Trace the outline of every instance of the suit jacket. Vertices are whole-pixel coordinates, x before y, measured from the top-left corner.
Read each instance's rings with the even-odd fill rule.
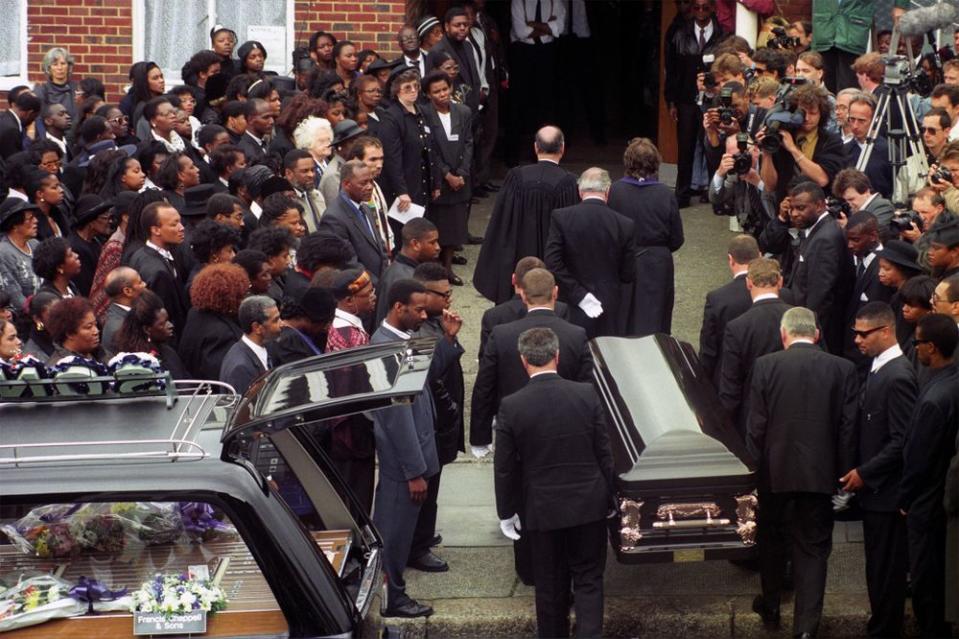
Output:
[[[340,192],[340,183],[341,167],[345,162],[339,155],[334,154],[327,164],[319,183],[319,189],[324,201],[327,206],[337,198]]]
[[[892,167],[889,161],[888,143],[885,137],[877,137],[868,162],[863,171],[869,179],[872,186],[872,191],[880,194],[882,198],[888,199],[892,197],[893,184]],[[846,167],[855,167],[861,153],[861,149],[857,141],[853,139],[843,145]],[[880,227],[885,225],[881,222]]]
[[[192,307],[187,315],[186,326],[179,343],[178,353],[185,367],[196,379],[218,379],[222,363],[228,350],[242,337],[243,333],[236,318]]]
[[[241,340],[234,343],[227,352],[222,363],[219,375],[219,380],[229,384],[241,395],[247,391],[254,380],[266,371],[258,357],[249,346]]]
[[[699,357],[705,372],[712,380],[717,390],[720,386],[723,338],[727,324],[747,311],[752,307],[752,299],[746,285],[746,274],[741,274],[726,284],[707,293],[700,336]]]
[[[560,344],[559,374],[566,379],[584,382],[590,381],[593,363],[588,349],[586,331],[557,317],[554,312],[546,309],[536,309],[519,320],[493,328],[485,347],[473,389],[471,406],[470,441],[473,446],[489,445],[492,441],[492,422],[503,399],[526,385],[529,380],[519,356],[517,341],[523,331],[536,327],[548,327],[557,334]]]
[[[180,278],[183,274],[174,271],[174,265],[163,257],[154,249],[144,245],[133,253],[128,264],[137,271],[150,290],[158,295],[163,301],[177,336],[182,335],[186,322],[187,313],[190,307],[190,302],[184,285]]]
[[[116,350],[112,344],[113,338],[122,324],[129,311],[125,310],[115,303],[110,303],[106,311],[101,332],[101,343],[110,350],[115,352]]]
[[[573,322],[587,329],[590,335],[623,335],[622,316],[619,303],[622,284],[635,280],[636,268],[633,221],[613,210],[601,200],[590,199],[575,205],[553,211],[549,231],[544,260],[548,269],[553,272],[559,285],[559,296],[571,306]],[[592,293],[602,304],[603,312],[597,319],[590,318],[577,306],[587,293]]]
[[[5,111],[0,114],[0,159],[5,160],[14,154],[23,150],[23,132],[19,124],[16,116],[10,111]]]
[[[892,203],[886,197],[876,196],[864,207],[861,210],[869,212],[876,216],[879,225],[880,233],[880,237],[884,239],[890,234],[890,229],[889,224],[895,213],[895,209]],[[897,235],[893,232],[890,239],[896,239]]]
[[[898,495],[903,463],[903,450],[918,391],[915,370],[910,361],[904,356],[899,356],[884,364],[879,371],[869,374],[864,385],[858,423],[859,438],[858,447],[859,462],[858,471],[865,485],[857,494],[860,508],[870,511],[896,512]]]
[[[494,327],[521,319],[526,316],[527,308],[518,294],[513,298],[484,311],[481,321],[481,332],[478,358],[481,359],[489,335]],[[569,309],[565,303],[557,301],[554,310],[555,315],[564,320],[569,321]]]
[[[879,259],[875,256],[860,277],[854,277],[850,294],[845,309],[843,355],[849,359],[856,361],[865,358],[855,345],[854,339],[855,335],[851,328],[855,321],[856,313],[868,302],[877,301],[890,302],[896,290],[882,284],[878,278]]]
[[[438,204],[455,204],[468,202],[471,197],[471,187],[470,180],[474,145],[471,122],[472,116],[469,107],[453,102],[450,106],[451,136],[447,136],[437,111],[431,104],[423,108],[425,122],[430,129],[434,146],[433,155],[438,174],[441,193],[439,198],[433,201]],[[451,189],[444,178],[448,173],[465,178],[465,186],[457,191]]]
[[[430,478],[440,470],[434,432],[434,401],[428,388],[424,388],[411,404],[399,404],[373,413],[374,431],[380,476],[396,482],[404,482],[417,478]],[[381,325],[370,338],[370,344],[398,341],[402,338]],[[442,351],[444,339],[439,341],[434,352],[434,357],[446,357]]]
[[[827,215],[811,229],[808,237],[801,240],[798,259],[794,266],[790,287],[797,306],[807,307],[815,312],[821,329],[824,341],[830,353],[841,354],[844,331],[843,323],[847,296],[854,279],[853,265],[848,251],[844,234],[835,219]]]
[[[555,373],[544,373],[531,379],[525,387],[503,400],[497,418],[497,443],[494,460],[497,511],[501,520],[519,512],[525,530],[547,531],[566,528],[602,520],[614,507],[613,463],[603,408],[593,385],[566,380]]]
[[[384,149],[384,165],[379,181],[389,203],[402,194],[406,194],[417,204],[425,206],[430,202],[430,191],[440,186],[440,176],[434,165],[432,136],[427,130],[422,114],[423,108],[417,104],[417,114],[410,113],[396,102],[387,108],[386,115],[378,130]]]
[[[326,208],[326,203],[324,197],[316,188],[303,192],[297,190],[297,199],[303,207],[303,217],[309,233],[313,233],[318,229],[320,220]]]
[[[460,43],[452,42],[449,37],[444,35],[443,39],[432,48],[427,56],[426,65],[428,69],[431,62],[430,58],[441,52],[449,53],[456,61],[459,68],[459,76],[463,84],[469,87],[465,97],[465,104],[472,113],[477,113],[481,95],[480,91],[481,87],[480,72],[477,68],[477,64],[474,55],[472,42],[466,41]]]
[[[903,471],[898,500],[899,507],[909,513],[910,525],[914,522],[919,525],[938,525],[944,521],[945,513],[943,505],[946,475],[951,459],[956,453],[957,426],[959,426],[959,370],[955,363],[930,372],[929,378],[919,394],[908,429],[903,456]]]
[[[749,377],[755,362],[761,356],[782,350],[782,344],[780,334],[780,323],[782,316],[791,306],[778,298],[760,300],[739,317],[732,320],[726,326],[723,337],[720,371],[719,398],[725,409],[733,416],[742,433],[745,433],[745,418],[748,413],[745,404],[748,399]]]
[[[370,234],[370,228],[365,225],[353,207],[351,202],[347,201],[346,196],[341,194],[333,200],[327,203],[327,209],[320,221],[320,230],[326,230],[348,242],[353,248],[359,262],[370,274],[375,286],[389,262],[381,242]],[[375,224],[372,230],[375,234]]]
[[[240,149],[244,151],[248,165],[262,164],[267,156],[266,148],[256,142],[250,134],[244,132],[237,144]]]
[[[378,326],[386,316],[389,310],[388,303],[389,289],[397,280],[411,278],[418,263],[401,253],[398,253],[395,260],[387,267],[381,278],[377,288],[377,303],[375,311],[374,325]]]
[[[855,430],[857,411],[858,388],[852,363],[824,352],[815,345],[799,342],[785,350],[760,357],[754,364],[750,389],[750,402],[747,426],[747,447],[759,465],[759,489],[775,493],[804,492],[832,495],[835,491],[838,477],[852,467],[856,448]]]

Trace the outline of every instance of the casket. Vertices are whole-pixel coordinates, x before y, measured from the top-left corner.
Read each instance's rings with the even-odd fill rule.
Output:
[[[595,363],[594,381],[605,405],[609,436],[614,459],[620,515],[611,526],[611,540],[619,562],[628,563],[651,561],[692,561],[717,558],[747,558],[754,552],[756,515],[755,468],[743,440],[722,406],[692,347],[666,334],[635,338],[598,337],[589,343]]]

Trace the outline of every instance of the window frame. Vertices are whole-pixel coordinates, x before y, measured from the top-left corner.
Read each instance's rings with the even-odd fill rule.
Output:
[[[20,18],[20,29],[21,33],[20,44],[20,67],[18,75],[4,76],[0,76],[0,90],[9,90],[17,86],[22,85],[32,86],[33,84],[29,79],[29,73],[28,44],[29,32],[27,20],[27,10],[28,0],[17,0],[18,5],[17,8]]]
[[[133,26],[133,61],[147,60],[145,49],[146,32],[145,15],[145,0],[133,0],[132,12]],[[295,0],[281,0],[285,3],[286,13],[286,49],[283,63],[284,75],[291,66],[289,56],[296,44],[295,23]],[[161,69],[167,81],[168,88],[184,83],[181,74],[181,69]],[[216,0],[206,0],[208,16],[206,33],[217,23],[216,10]],[[237,47],[247,40],[237,33]],[[193,1],[195,0],[170,0],[171,3],[176,2]],[[20,0],[25,6],[26,0]],[[183,59],[184,64],[189,56]],[[225,26],[233,28],[230,24]]]

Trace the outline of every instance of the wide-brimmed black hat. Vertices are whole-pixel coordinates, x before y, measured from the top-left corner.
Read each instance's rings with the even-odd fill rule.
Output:
[[[324,288],[314,287],[310,287],[303,292],[298,301],[299,305],[303,310],[304,314],[310,321],[319,323],[332,321],[335,311],[337,303],[332,293],[328,290]]]
[[[883,244],[883,249],[876,253],[877,257],[885,260],[895,265],[900,268],[916,274],[921,273],[922,269],[917,262],[918,258],[918,251],[913,245],[901,240],[889,240]]]
[[[39,212],[40,208],[35,204],[17,197],[7,197],[0,205],[0,227],[2,227],[6,221],[15,215],[23,211],[32,211]]]
[[[422,41],[429,32],[435,27],[440,25],[440,21],[435,16],[427,15],[422,18],[415,26],[419,38]]]
[[[349,119],[345,119],[335,124],[333,128],[334,138],[332,142],[333,147],[338,146],[350,139],[366,134],[366,131],[359,126],[356,121]]]
[[[940,215],[926,232],[926,235],[930,242],[944,245],[950,248],[959,244],[959,218],[948,219]]]
[[[275,193],[281,193],[295,191],[293,185],[286,179],[274,175],[265,180],[261,186],[260,191],[260,195],[264,199]]]
[[[208,200],[216,193],[214,185],[206,183],[202,183],[184,190],[185,209],[180,212],[187,217],[201,217],[206,215],[207,205]]]
[[[74,219],[73,228],[81,228],[100,215],[108,211],[112,208],[112,203],[94,194],[86,194],[79,197],[76,202],[73,214]]]
[[[383,70],[391,70],[393,69],[402,63],[402,59],[398,59],[393,61],[389,61],[378,57],[373,63],[372,62],[364,73],[366,75],[372,75]]]

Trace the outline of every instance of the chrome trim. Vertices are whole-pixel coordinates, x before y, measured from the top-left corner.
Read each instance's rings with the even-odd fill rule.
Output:
[[[371,550],[367,559],[366,565],[357,594],[355,605],[359,613],[361,618],[366,616],[370,608],[375,590],[376,584],[380,583],[382,579],[382,562],[381,549],[374,547]]]
[[[26,464],[40,463],[124,459],[141,459],[148,458],[167,459],[173,461],[180,459],[189,460],[204,459],[210,455],[196,442],[181,439],[147,439],[143,440],[115,440],[84,442],[66,442],[15,444],[1,444],[0,449],[13,451],[13,457],[0,457],[0,465],[12,465],[16,467]],[[19,457],[17,450],[22,449],[59,447],[114,446],[131,446],[146,444],[170,444],[171,450],[155,450],[120,453],[115,452],[81,453],[62,455],[42,455]],[[184,447],[189,450],[183,452]]]
[[[608,409],[616,429],[633,465],[637,464],[640,454],[636,445],[630,437],[621,411],[615,402],[615,397],[603,376],[594,364],[593,371],[593,377],[600,389],[606,400],[604,403]],[[594,353],[594,362],[596,358],[596,353]]]

